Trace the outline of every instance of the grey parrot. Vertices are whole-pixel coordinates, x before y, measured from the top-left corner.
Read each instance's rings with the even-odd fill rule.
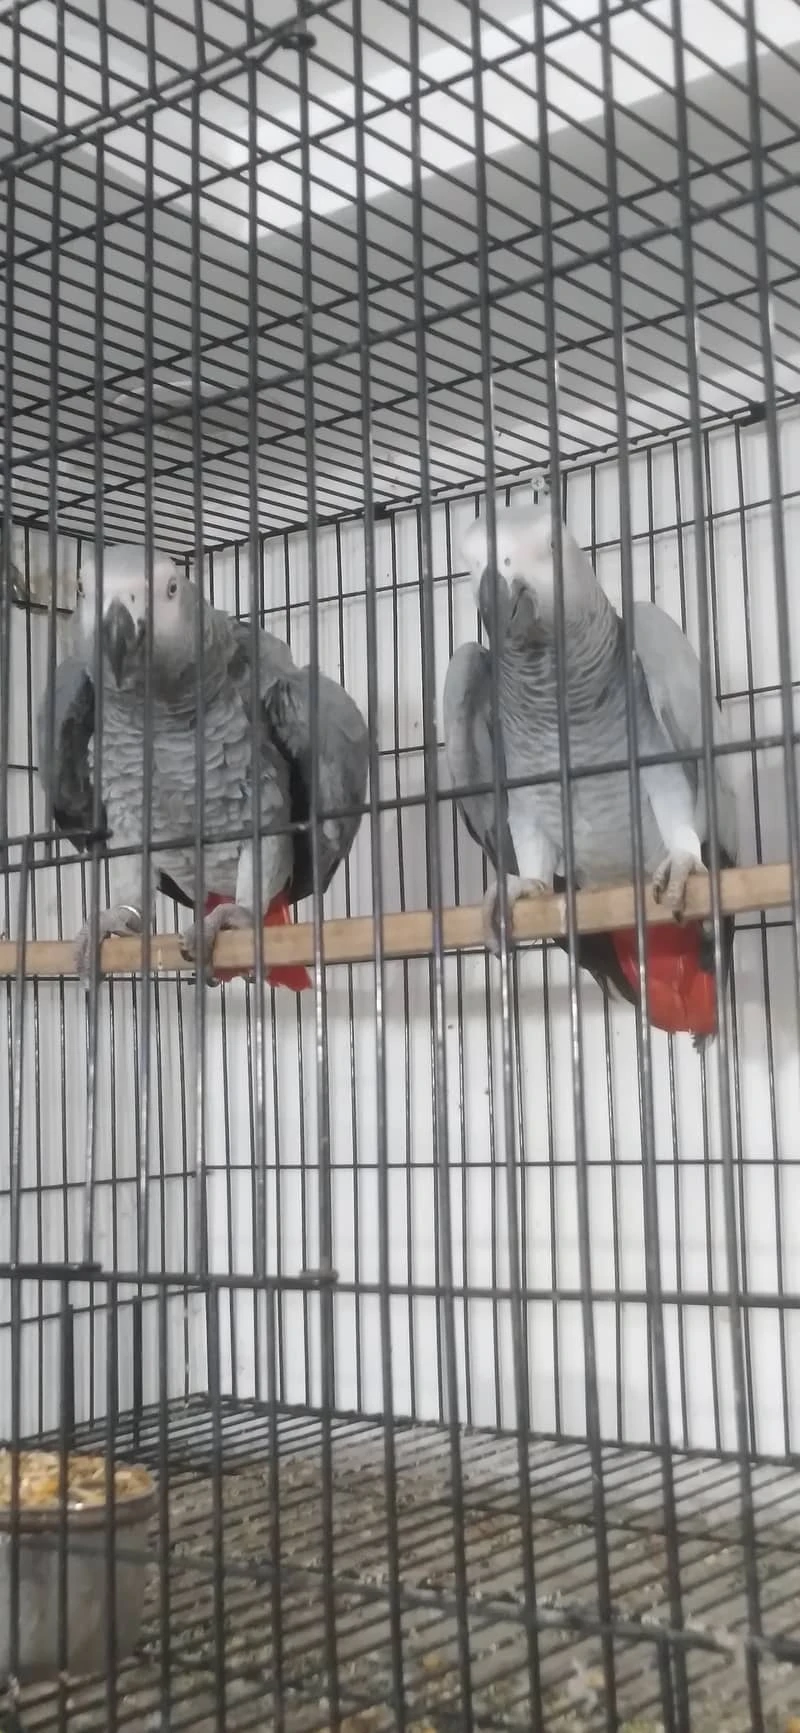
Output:
[[[252,843],[234,836],[252,824],[252,745],[258,729],[262,833],[309,818],[311,752],[308,669],[296,667],[287,644],[265,631],[259,632],[258,706],[252,711],[251,627],[210,606],[167,554],[153,555],[152,760],[152,842],[193,833],[196,820],[196,730],[203,727],[204,832],[214,838],[203,849],[206,902],[181,944],[212,982],[211,961],[216,935],[224,928],[252,927],[266,910],[271,922],[290,917],[287,909],[312,893],[310,835],[304,830],[262,835],[261,856],[263,910],[256,917]],[[102,819],[113,844],[141,848],[143,836],[143,753],[145,742],[145,625],[148,597],[144,548],[127,544],[104,549],[102,639],[103,702]],[[81,566],[72,648],[55,670],[55,737],[48,739],[48,694],[38,712],[39,774],[58,829],[69,833],[77,849],[85,847],[92,832],[95,704],[94,667],[96,570],[91,554]],[[359,828],[368,775],[368,733],[361,711],[341,685],[319,673],[319,791],[322,816],[319,840],[322,889],[348,854]],[[100,917],[100,937],[142,931],[142,861],[139,853],[110,859],[115,902]],[[186,907],[195,908],[195,854],[193,844],[155,853],[152,884]],[[201,715],[196,704],[195,626],[201,609],[204,653]],[[76,939],[76,964],[85,979],[92,961],[88,925]],[[273,969],[269,980],[296,988],[309,983],[306,971]]]
[[[555,576],[550,502],[514,507],[496,514],[496,563],[490,563],[486,520],[478,517],[465,536],[463,550],[482,624],[490,632],[492,589],[496,592],[498,630],[499,750],[502,781],[551,774],[556,780],[505,791],[498,843],[492,792],[467,794],[458,801],[463,820],[494,868],[507,874],[508,902],[565,888],[559,757],[555,631]],[[690,759],[643,767],[640,774],[643,858],[656,900],[664,900],[678,923],[646,930],[651,1021],[665,1030],[691,1032],[698,1051],[718,1029],[711,922],[683,922],[687,879],[708,869],[708,816],[702,760]],[[562,545],[566,630],[566,677],[571,765],[575,768],[627,759],[626,691],[623,622],[598,583],[590,561],[564,524]],[[634,612],[634,673],[639,752],[643,755],[701,748],[701,670],[696,654],[676,622],[651,602],[637,602]],[[629,881],[633,871],[628,771],[583,776],[571,785],[576,881],[582,887]],[[450,776],[457,787],[493,781],[490,650],[470,642],[455,650],[446,675],[443,709],[445,751]],[[608,995],[635,1004],[640,993],[634,932],[578,935],[578,960]],[[736,793],[726,756],[715,760],[720,865],[735,865],[737,857]],[[484,900],[487,944],[498,951],[497,883]],[[722,920],[725,980],[733,944],[733,919]]]

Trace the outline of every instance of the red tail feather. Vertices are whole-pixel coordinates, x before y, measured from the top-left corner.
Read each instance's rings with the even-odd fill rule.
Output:
[[[714,1035],[717,1024],[716,988],[713,974],[700,965],[701,932],[697,922],[651,926],[646,929],[646,957],[648,974],[650,1017],[654,1026],[670,1033],[690,1033],[703,1036]],[[635,929],[623,929],[610,935],[622,971],[633,990],[638,994],[639,984]]]
[[[276,987],[281,986],[299,992],[311,986],[311,978],[305,966],[287,964],[273,966],[267,971],[266,979],[269,984]],[[290,924],[293,917],[285,894],[280,893],[271,902],[264,916],[263,926]],[[220,969],[215,972],[219,981],[228,981],[238,978],[252,978],[253,971],[249,969]],[[221,904],[232,902],[234,898],[209,892],[205,905],[205,915]]]

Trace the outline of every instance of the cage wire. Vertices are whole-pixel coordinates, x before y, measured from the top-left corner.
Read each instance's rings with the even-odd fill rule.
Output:
[[[800,908],[795,706],[800,476],[800,2],[786,0],[343,0],[96,0],[16,0],[0,7],[3,353],[3,507],[0,606],[0,1096],[7,1154],[0,1173],[0,1635],[4,1728],[34,1732],[482,1733],[500,1727],[547,1733],[792,1733],[799,1723],[800,1485],[798,1076]],[[503,506],[550,502],[558,573],[568,528],[627,623],[634,599],[653,599],[685,630],[703,666],[703,765],[713,785],[712,703],[722,706],[738,782],[739,870],[724,870],[711,802],[711,874],[693,910],[711,912],[719,967],[725,914],[737,919],[717,1038],[702,1052],[601,991],[578,962],[585,922],[635,927],[640,957],[655,913],[645,885],[635,727],[624,760],[635,831],[629,889],[577,892],[575,790],[563,679],[559,688],[566,891],[516,910],[499,875],[499,961],[487,950],[482,902],[492,870],[464,824],[443,753],[442,698],[449,660],[480,628],[462,542],[481,510],[495,562]],[[243,628],[239,656],[252,669],[262,628],[284,641],[307,676],[302,814],[270,824],[259,795],[227,833],[201,716],[215,651],[197,614],[184,760],[190,819],[157,832],[152,811],[166,749],[154,651],[162,554]],[[39,773],[63,726],[54,687],[79,603],[102,626],[120,544],[137,544],[146,688],[124,787],[141,837],[110,835],[104,803],[121,735],[99,629],[89,673],[95,765],[79,789],[83,832],[69,842]],[[293,923],[266,936],[222,931],[215,954],[236,976],[212,992],[175,937],[190,921],[156,875],[168,841],[201,910],[214,881],[212,841],[252,857],[252,907],[265,908],[280,833],[310,875]],[[326,883],[326,677],[341,683],[363,713],[369,773],[352,846]],[[100,938],[107,906],[131,894],[144,936]],[[90,1491],[66,1493],[76,1454],[95,1458]],[[309,971],[303,992],[272,984],[278,963]],[[88,988],[76,971],[73,942],[88,921]],[[60,740],[69,755],[87,719],[73,710]],[[507,786],[495,732],[491,795]],[[626,636],[625,685],[634,718],[635,668]],[[269,733],[252,727],[248,748],[260,764]]]

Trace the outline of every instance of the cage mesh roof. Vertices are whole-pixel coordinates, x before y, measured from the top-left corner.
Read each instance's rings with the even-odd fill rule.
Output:
[[[752,241],[753,159],[743,0],[694,0],[683,8],[691,243],[699,319],[688,331],[680,217],[682,159],[676,144],[675,49],[669,0],[610,5],[615,109],[603,105],[602,24],[598,0],[554,0],[543,14],[551,194],[545,197],[533,8],[514,0],[437,0],[416,33],[407,0],[324,0],[298,20],[280,0],[256,0],[249,21],[234,0],[203,4],[204,35],[196,34],[194,0],[21,2],[0,10],[0,156],[9,250],[0,268],[4,299],[5,494],[15,521],[114,539],[139,536],[149,509],[161,544],[184,550],[308,522],[310,464],[319,520],[364,509],[364,451],[369,448],[376,509],[419,498],[422,460],[434,496],[483,484],[487,424],[499,480],[549,472],[547,298],[555,315],[560,455],[570,465],[617,448],[617,363],[623,358],[628,435],[635,444],[671,437],[689,425],[689,365],[696,354],[704,423],[758,415],[765,387],[758,303],[760,261]],[[800,316],[800,9],[794,0],[770,0],[758,9],[761,152],[767,195],[771,324],[779,401],[797,395]],[[615,255],[625,335],[622,358],[613,338]],[[614,117],[616,188],[607,176],[608,113]],[[488,344],[481,337],[481,269],[489,288]],[[543,270],[543,225],[552,239],[554,274]]]

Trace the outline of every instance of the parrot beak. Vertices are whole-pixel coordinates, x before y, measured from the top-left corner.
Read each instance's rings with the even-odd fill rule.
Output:
[[[514,577],[510,583],[504,574],[498,573],[494,567],[488,565],[482,574],[479,592],[479,608],[484,625],[491,641],[492,635],[492,594],[496,596],[498,645],[502,643],[513,629],[515,637],[528,639],[536,637],[539,620],[539,607],[535,590],[522,578]]]
[[[510,594],[510,610],[509,619],[517,631],[528,635],[535,634],[539,617],[539,605],[536,593],[524,579],[516,578],[512,582]]]
[[[502,643],[507,631],[511,613],[511,600],[507,583],[504,577],[498,573],[494,567],[487,566],[482,573],[479,589],[479,609],[483,623],[491,641],[493,622],[492,594],[496,595],[497,628],[498,641]]]
[[[115,599],[110,605],[105,614],[103,624],[103,638],[104,648],[118,687],[121,685],[126,660],[135,648],[139,635],[132,615],[124,604]]]

